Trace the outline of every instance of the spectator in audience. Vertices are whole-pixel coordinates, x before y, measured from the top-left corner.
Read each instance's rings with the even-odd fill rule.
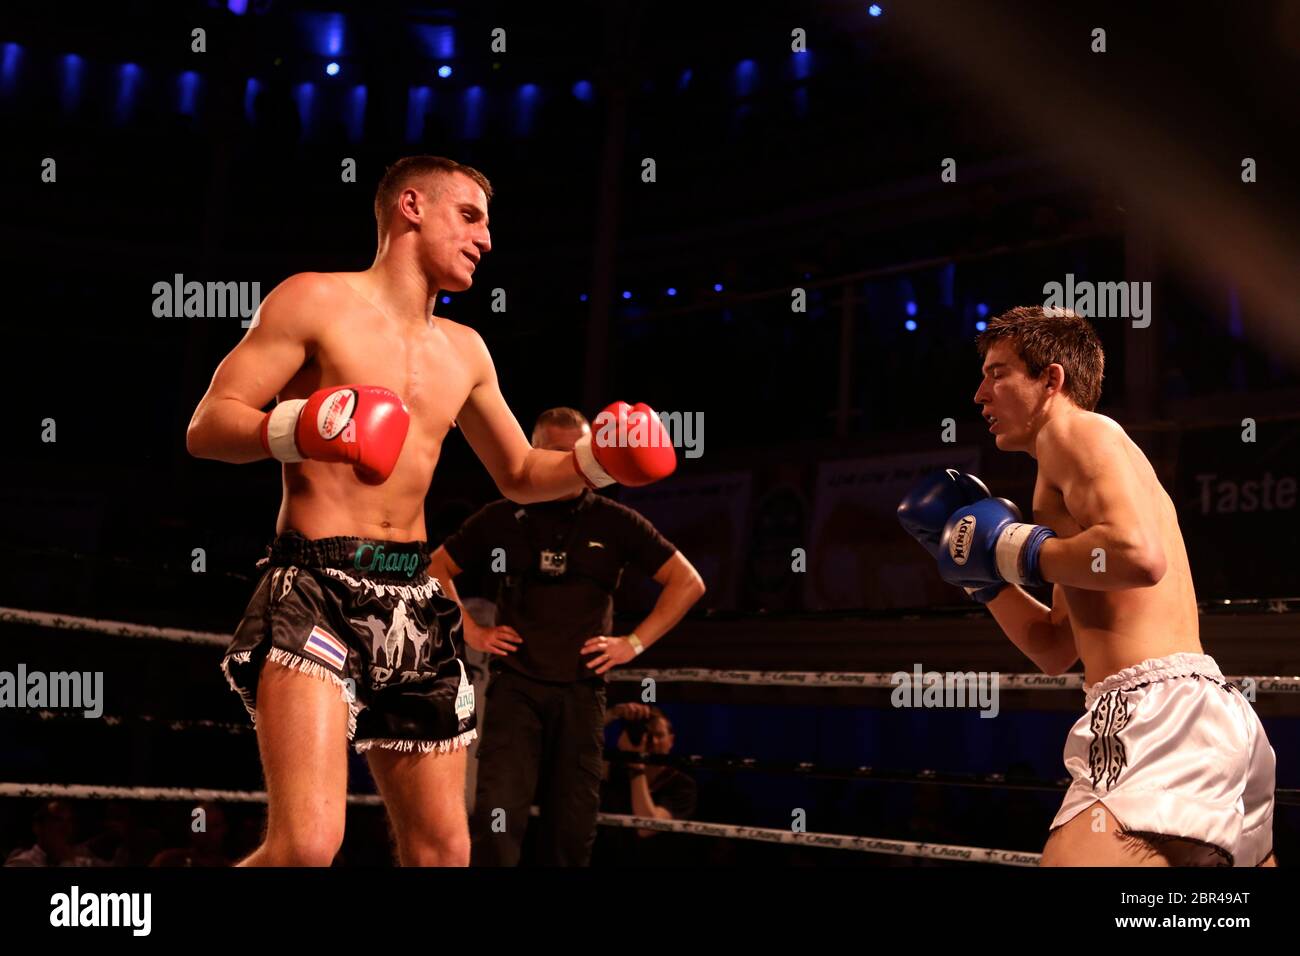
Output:
[[[203,802],[196,809],[201,812],[192,813],[190,817],[190,834],[187,846],[163,850],[155,856],[150,865],[154,867],[226,867],[232,865],[234,858],[226,851],[225,842],[229,830],[223,808],[216,802]]]
[[[697,785],[692,777],[674,767],[658,764],[611,762],[602,789],[601,808],[603,812],[663,820],[686,819],[694,814],[697,802]],[[688,846],[680,841],[693,839],[650,829],[603,828],[601,862],[616,865],[656,865],[680,860]],[[618,748],[627,752],[663,755],[671,753],[675,740],[671,722],[659,708],[639,703],[624,703],[611,708],[606,715],[606,725],[620,719],[624,724],[617,741]]]
[[[85,867],[101,865],[84,847],[73,843],[77,828],[76,815],[71,805],[61,801],[53,800],[41,804],[34,815],[32,827],[37,843],[26,849],[16,849],[7,858],[4,865],[16,867]]]

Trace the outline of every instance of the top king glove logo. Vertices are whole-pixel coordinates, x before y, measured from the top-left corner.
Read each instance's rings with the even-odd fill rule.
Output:
[[[338,436],[351,419],[356,405],[356,393],[349,389],[341,389],[330,396],[319,408],[317,425],[319,434],[326,440],[330,440]]]
[[[976,518],[972,515],[967,515],[960,519],[949,540],[949,552],[952,559],[957,566],[964,566],[968,558],[970,546],[976,524]]]

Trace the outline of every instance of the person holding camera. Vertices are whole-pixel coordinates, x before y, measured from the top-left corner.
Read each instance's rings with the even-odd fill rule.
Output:
[[[667,764],[646,764],[630,761],[611,764],[602,807],[606,812],[631,814],[638,817],[664,820],[685,819],[693,815],[697,800],[697,790],[694,778]],[[608,710],[606,724],[622,719],[624,725],[617,742],[618,749],[631,753],[665,755],[671,753],[675,740],[672,724],[659,707],[631,702],[616,705]],[[653,836],[660,831],[644,829],[637,831],[643,837]]]
[[[503,499],[490,503],[468,519],[431,557],[430,572],[454,600],[460,601],[452,580],[464,570],[482,571],[495,578],[498,625],[484,628],[464,615],[464,642],[494,657],[478,754],[478,780],[471,826],[471,865],[518,865],[534,799],[541,809],[536,838],[537,862],[544,865],[588,865],[595,834],[601,783],[606,672],[633,659],[675,626],[706,590],[701,577],[688,560],[642,516],[625,506],[587,490],[561,500],[523,505]],[[652,610],[632,633],[613,634],[613,595],[628,564],[639,568],[663,587]],[[571,408],[544,411],[533,430],[533,447],[569,451],[591,431],[586,418]]]

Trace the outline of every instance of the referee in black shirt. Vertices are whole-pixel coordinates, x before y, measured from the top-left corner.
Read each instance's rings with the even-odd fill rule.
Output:
[[[471,828],[472,865],[517,865],[534,797],[540,806],[537,861],[544,865],[588,865],[595,836],[601,784],[606,671],[633,659],[678,623],[706,589],[693,565],[640,514],[612,500],[585,491],[567,499],[521,506],[504,498],[487,505],[471,517],[433,553],[429,570],[453,599],[459,600],[451,579],[466,569],[481,570],[496,578],[499,626],[484,628],[464,614],[465,641],[471,646],[495,655],[478,753],[477,790]],[[628,563],[639,568],[664,587],[653,609],[632,634],[613,636],[613,595]],[[567,452],[590,427],[583,414],[567,407],[544,411],[533,428],[533,446]]]

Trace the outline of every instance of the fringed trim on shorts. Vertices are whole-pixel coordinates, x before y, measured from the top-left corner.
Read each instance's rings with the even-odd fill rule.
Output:
[[[256,718],[255,709],[255,703],[252,693],[239,686],[231,674],[231,664],[246,664],[251,661],[252,649],[231,654],[221,660],[221,669],[231,689],[238,694],[251,720],[255,723]]]
[[[357,753],[363,753],[373,748],[403,752],[414,752],[427,753],[435,751],[439,753],[450,753],[466,747],[477,738],[477,731],[472,729],[454,737],[440,741],[428,741],[404,739],[371,738],[356,742],[354,746]]]
[[[357,716],[362,708],[348,684],[326,667],[279,648],[271,648],[267,656],[267,660],[322,681],[333,684],[339,689],[341,698],[348,706],[348,717],[347,740],[353,740],[356,731]],[[222,660],[221,667],[231,688],[239,695],[255,728],[256,724],[255,696],[251,688],[241,688],[231,674],[231,665],[251,663],[252,649],[231,654]]]
[[[437,579],[432,577],[419,584],[400,584],[388,581],[376,581],[366,577],[354,577],[336,567],[319,568],[321,572],[344,582],[357,591],[370,591],[381,597],[391,594],[404,599],[427,603],[434,593],[445,596]]]

